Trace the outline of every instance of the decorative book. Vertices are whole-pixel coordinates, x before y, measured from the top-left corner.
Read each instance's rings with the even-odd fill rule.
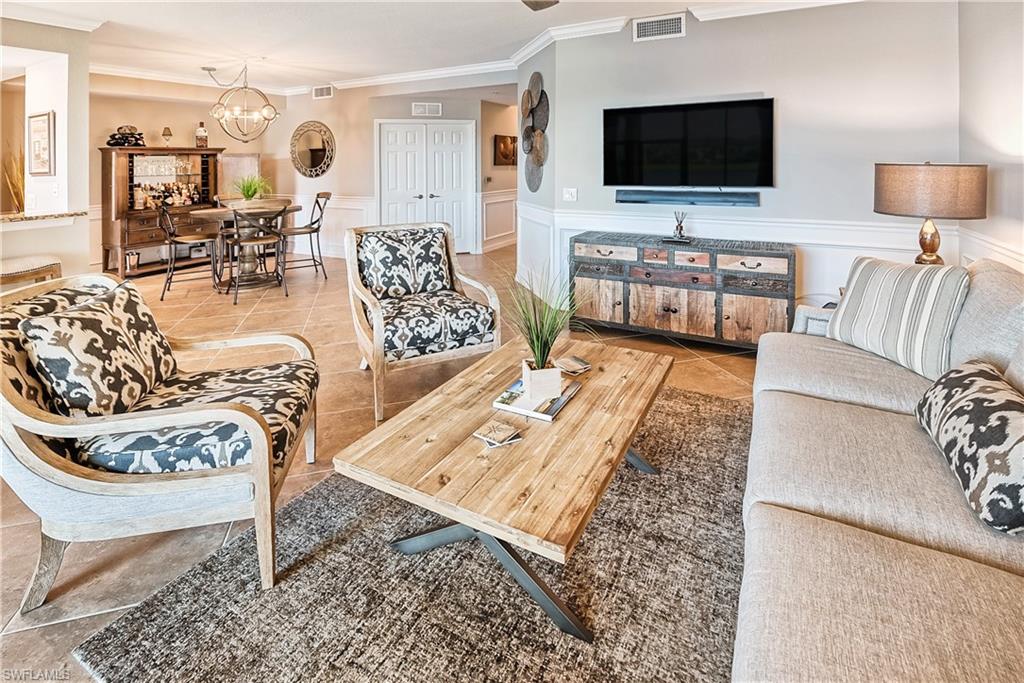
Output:
[[[507,423],[492,419],[474,432],[473,436],[478,438],[484,442],[489,448],[494,448],[515,443],[522,440],[522,436],[517,428]]]
[[[567,374],[571,376],[577,376],[583,374],[591,369],[591,364],[584,359],[574,355],[561,358],[554,361],[554,365]]]
[[[549,422],[553,421],[557,414],[579,389],[582,385],[578,380],[563,380],[561,397],[551,399],[545,399],[538,402],[525,396],[522,379],[518,379],[491,404],[496,409],[514,413],[528,417],[543,420]]]

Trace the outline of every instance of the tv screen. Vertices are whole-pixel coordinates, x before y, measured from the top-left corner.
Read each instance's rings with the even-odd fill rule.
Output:
[[[708,187],[760,187],[773,185],[773,99],[764,99],[613,109],[604,110],[604,186]]]

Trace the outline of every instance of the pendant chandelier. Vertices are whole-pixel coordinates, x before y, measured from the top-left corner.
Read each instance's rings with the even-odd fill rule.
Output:
[[[249,86],[247,78],[247,63],[236,78],[227,83],[221,83],[214,74],[215,67],[202,67],[219,86],[227,88],[210,110],[210,114],[219,124],[226,134],[236,140],[247,143],[260,137],[280,115],[278,111],[261,90]],[[241,86],[235,85],[239,80],[243,81]]]

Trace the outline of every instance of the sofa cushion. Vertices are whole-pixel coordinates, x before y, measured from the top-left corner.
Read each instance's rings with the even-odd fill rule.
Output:
[[[495,322],[494,311],[490,307],[450,290],[434,292],[382,300],[384,324],[384,349],[387,360],[394,361],[492,341]]]
[[[42,409],[47,409],[48,397],[42,381],[33,367],[24,344],[23,336],[18,326],[22,320],[63,311],[84,302],[110,289],[106,284],[93,284],[72,288],[61,288],[4,306],[0,310],[0,353],[4,367],[4,378],[21,397]]]
[[[298,435],[299,427],[313,405],[319,378],[316,363],[310,359],[248,368],[178,374],[145,397],[132,409],[133,413],[162,408],[193,407],[218,402],[241,403],[259,412],[267,422],[273,439],[273,461],[275,468],[281,468]],[[210,422],[202,424],[139,432],[118,433],[80,440],[77,460],[80,464],[104,470],[128,473],[176,472],[239,465],[251,462],[251,439],[240,427],[225,423]]]
[[[944,455],[971,507],[981,520],[998,531],[1024,535],[1024,396],[1009,385],[995,367],[983,361],[971,361],[951,370],[938,379],[920,401],[917,412],[918,419]]]
[[[917,423],[917,417],[781,392],[762,391],[756,396],[744,503],[745,511],[757,503],[772,504],[814,514],[912,543],[959,555],[1024,576],[1024,537],[1003,535],[982,523],[964,501],[963,493],[938,449]]]
[[[1024,631],[1019,625],[1024,608],[1024,578],[964,559],[802,513],[757,504],[748,511],[745,527],[745,556],[731,678],[736,681],[1003,681],[1021,680]]]
[[[1004,264],[988,259],[980,259],[969,266],[970,287],[951,337],[951,366],[956,366],[971,360],[983,360],[993,364],[1001,373],[1006,369],[1024,333],[1024,274]]]
[[[785,391],[909,414],[914,412],[920,398],[931,385],[929,380],[884,358],[831,339],[803,334],[772,333],[761,336],[759,343],[753,392],[769,390]]]
[[[932,266],[905,264],[858,256],[851,267],[844,295],[829,323],[827,336],[884,357],[931,379],[935,379],[949,368],[951,334],[969,285],[968,272],[960,266]]]
[[[384,299],[452,288],[451,271],[448,254],[445,228],[438,226],[414,228],[365,233],[359,236],[357,244],[359,273],[362,282],[377,299]]]
[[[19,324],[24,344],[35,370],[44,384],[55,412],[69,416],[99,416],[126,412],[156,386],[175,374],[177,368],[169,343],[160,331],[151,312],[138,291],[129,281],[61,312],[24,319]]]

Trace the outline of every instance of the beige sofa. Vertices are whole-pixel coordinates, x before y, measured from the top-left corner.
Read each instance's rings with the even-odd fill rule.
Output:
[[[765,335],[760,341],[754,391],[754,415],[744,507],[745,557],[732,676],[736,681],[1024,680],[1024,539],[991,530],[975,516],[938,448],[919,425],[913,410],[931,382],[885,359],[823,337],[829,311],[800,307],[794,333]],[[971,268],[971,286],[951,340],[952,365],[976,358],[989,360],[1018,381],[1024,374],[1024,275],[992,261],[980,261]]]

